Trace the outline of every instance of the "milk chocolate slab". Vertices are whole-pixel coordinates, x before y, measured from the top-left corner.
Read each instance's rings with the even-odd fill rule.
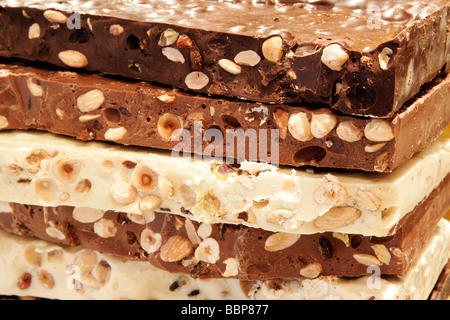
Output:
[[[265,103],[298,103],[321,104],[349,114],[389,117],[419,90],[420,86],[434,78],[446,64],[449,45],[447,34],[449,4],[447,0],[419,1],[291,1],[231,2],[183,0],[171,1],[109,1],[107,5],[101,1],[58,1],[52,2],[8,1],[2,0],[1,5],[0,27],[3,32],[0,41],[0,52],[2,56],[49,62],[58,66],[85,69],[150,81],[215,96],[235,97]]]
[[[424,249],[408,272],[404,277],[386,276],[378,277],[373,275],[356,278],[320,277],[313,279],[283,279],[259,281],[242,281],[235,279],[195,279],[186,275],[170,273],[152,266],[146,262],[125,259],[95,251],[60,245],[26,237],[19,237],[0,231],[0,272],[3,276],[0,286],[0,295],[13,296],[32,296],[42,298],[64,300],[107,300],[118,299],[141,300],[205,300],[315,300],[330,299],[353,300],[426,300],[430,295],[440,274],[448,260],[450,249],[450,225],[446,220],[442,220]]]
[[[130,81],[82,73],[65,72],[37,65],[33,66],[4,62],[0,67],[0,129],[37,129],[70,136],[83,140],[113,141],[120,144],[173,150],[223,158],[265,162],[277,165],[328,167],[369,171],[390,172],[405,162],[415,153],[422,150],[438,137],[450,121],[450,77],[442,74],[422,87],[420,93],[406,103],[394,117],[384,120],[353,117],[323,108],[316,110],[307,107],[280,105],[269,105],[193,95],[143,82]],[[184,130],[180,134],[177,129]]]
[[[242,224],[275,232],[306,234],[329,231],[361,234],[371,236],[386,236],[394,234],[401,218],[411,211],[435,189],[450,172],[450,139],[439,139],[424,151],[419,153],[392,173],[370,173],[332,170],[320,171],[294,169],[290,167],[282,168],[255,162],[243,162],[236,166],[214,160],[200,160],[154,149],[128,147],[94,141],[87,142],[43,132],[3,131],[0,135],[0,188],[9,192],[0,194],[0,201],[43,206],[72,206],[139,214],[160,209],[170,213],[185,216],[197,221],[212,224],[217,223]]]
[[[314,278],[318,276],[335,276],[356,277],[372,274],[370,266],[378,268],[380,274],[404,276],[427,243],[434,229],[450,206],[450,176],[425,200],[403,219],[397,232],[390,237],[366,237],[354,234],[332,233],[320,233],[309,235],[299,235],[267,232],[261,229],[223,224],[207,225],[163,212],[148,214],[144,216],[83,208],[63,207],[55,208],[3,203],[0,207],[0,229],[17,235],[32,237],[47,241],[94,250],[130,259],[149,261],[151,265],[171,273],[183,273],[199,279],[224,278],[234,278],[242,280],[256,280],[302,278]]]

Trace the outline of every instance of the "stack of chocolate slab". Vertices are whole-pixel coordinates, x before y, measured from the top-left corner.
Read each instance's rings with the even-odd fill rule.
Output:
[[[198,300],[329,299],[426,300],[447,299],[449,287],[450,222],[443,218],[450,207],[450,138],[444,131],[450,122],[450,76],[446,72],[450,56],[449,1],[192,1],[59,1],[42,3],[0,0],[0,241],[0,295],[57,299],[187,299]]]

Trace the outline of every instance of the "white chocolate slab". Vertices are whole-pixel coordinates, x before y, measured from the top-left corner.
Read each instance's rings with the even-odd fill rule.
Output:
[[[303,234],[330,231],[376,236],[385,236],[390,234],[400,219],[408,213],[431,193],[450,172],[450,140],[442,138],[394,172],[388,174],[343,172],[325,172],[317,173],[289,168],[277,168],[270,165],[246,162],[241,164],[240,171],[225,175],[217,173],[218,163],[214,161],[171,157],[171,154],[149,149],[140,149],[96,142],[85,142],[41,132],[27,132],[14,131],[0,133],[0,190],[9,190],[0,194],[0,201],[45,206],[74,206],[141,214],[145,203],[148,210],[161,210],[175,214],[187,215],[192,219],[209,224],[216,223],[244,224],[251,227],[258,227],[271,231]],[[346,207],[361,215],[347,217],[339,216],[331,222],[324,218],[326,213],[336,206]],[[141,182],[148,178],[148,169],[142,176],[143,168],[151,169],[154,173],[155,189],[141,188]],[[345,201],[322,202],[336,194]],[[331,185],[339,189],[320,194],[319,190]],[[346,221],[347,225],[336,225],[335,221]]]
[[[326,277],[309,280],[301,280],[277,281],[277,286],[273,286],[273,281],[242,282],[238,280],[224,279],[200,280],[184,275],[171,274],[153,267],[145,262],[128,260],[78,248],[63,247],[39,240],[10,235],[0,231],[0,295],[30,296],[64,300],[113,300],[120,299],[143,300],[151,299],[162,300],[239,300],[308,299],[312,300],[331,299],[354,300],[376,299],[381,300],[426,300],[431,292],[449,256],[450,250],[450,223],[443,219],[422,254],[404,278],[395,277],[379,278],[376,273],[360,278],[351,280],[332,277]]]

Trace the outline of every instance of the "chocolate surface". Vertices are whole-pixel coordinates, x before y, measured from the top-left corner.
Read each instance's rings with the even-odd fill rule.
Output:
[[[108,5],[101,1],[78,1],[76,5],[69,1],[39,3],[27,1],[0,1],[0,26],[3,32],[0,42],[0,55],[49,62],[60,66],[80,68],[161,83],[210,95],[234,97],[266,103],[306,103],[323,105],[350,114],[390,117],[410,98],[419,91],[421,85],[431,80],[445,65],[448,59],[447,20],[449,5],[448,0],[418,1],[271,1],[235,1],[231,2],[179,0],[175,1],[108,1]]]
[[[392,275],[404,275],[427,242],[433,230],[450,206],[450,180],[448,176],[437,189],[412,212],[402,219],[395,234],[388,237],[368,237],[337,233],[322,233],[300,236],[268,232],[260,229],[222,224],[210,225],[202,224],[164,212],[141,216],[68,207],[48,208],[15,204],[10,204],[10,213],[4,206],[0,215],[0,227],[4,230],[18,235],[36,237],[42,240],[86,248],[138,260],[147,260],[156,267],[174,273],[186,273],[195,278],[207,279],[224,277],[245,280],[256,280],[282,278],[312,278],[322,275],[327,275],[351,277],[366,275],[371,272],[369,266],[378,266],[381,274]]]
[[[450,78],[442,74],[422,87],[420,92],[404,106],[394,117],[384,120],[348,116],[323,108],[317,110],[304,106],[270,105],[189,94],[179,91],[138,81],[131,81],[92,74],[68,72],[37,64],[26,65],[18,61],[0,60],[0,106],[0,129],[37,129],[87,140],[113,141],[117,143],[170,150],[177,149],[183,152],[210,156],[243,159],[284,165],[326,167],[385,172],[392,171],[409,159],[417,152],[423,150],[436,139],[450,121],[450,100],[446,98],[450,90]],[[307,138],[298,134],[302,125],[311,133]],[[308,123],[294,122],[299,115],[305,115]],[[115,130],[122,130],[122,135],[110,135]],[[175,129],[183,129],[183,134],[175,134]],[[376,135],[370,133],[378,128]]]

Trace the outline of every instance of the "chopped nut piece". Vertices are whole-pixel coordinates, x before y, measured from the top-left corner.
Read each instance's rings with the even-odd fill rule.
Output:
[[[64,119],[65,115],[65,111],[59,108],[56,108],[55,112],[59,119],[62,120]]]
[[[65,240],[65,236],[63,232],[57,228],[57,226],[52,222],[50,222],[50,227],[47,227],[46,230],[45,229],[47,235],[53,238],[61,241]]]
[[[30,79],[27,79],[27,86],[29,91],[30,89],[30,93],[35,97],[42,97],[42,96],[44,93],[41,86],[34,83],[32,79],[28,78]]]
[[[399,257],[397,258],[401,258],[403,254],[404,253],[400,250],[402,249],[396,248],[390,248],[390,250],[394,256]]]
[[[55,158],[53,171],[58,180],[65,183],[73,183],[79,175],[81,168],[81,166],[77,160],[68,159],[64,154],[60,154]]]
[[[66,65],[69,67],[78,68],[83,68],[87,66],[88,64],[88,60],[85,55],[80,52],[72,50],[66,50],[68,51],[63,51],[58,54],[59,59]]]
[[[176,193],[180,194],[182,199],[185,204],[185,207],[190,208],[194,206],[197,202],[197,197],[195,191],[190,187],[186,185],[181,185]]]
[[[296,139],[300,141],[305,142],[312,140],[314,137],[311,131],[311,127],[306,113],[300,112],[301,113],[292,114],[289,118],[288,125],[288,129],[291,135]]]
[[[377,143],[379,144],[369,145],[365,146],[365,152],[370,153],[374,153],[380,150],[386,146],[388,144],[386,143]]]
[[[391,259],[391,255],[389,251],[386,247],[387,246],[379,244],[380,245],[377,245],[371,246],[374,251],[376,256],[379,260],[381,262],[387,265],[389,265]]]
[[[322,265],[319,263],[313,263],[309,264],[300,270],[300,275],[304,277],[314,279],[312,278],[317,278],[322,272]]]
[[[165,177],[161,176],[159,176],[158,181],[158,187],[160,190],[162,196],[166,199],[170,199],[173,197],[174,191],[173,185],[170,181],[170,180]]]
[[[362,131],[351,121],[346,121],[339,124],[336,129],[336,132],[339,138],[342,140],[350,143],[360,141],[363,137],[364,135]]]
[[[369,266],[378,266],[382,265],[382,264],[375,256],[367,254],[354,254],[353,256],[356,261],[364,265]]]
[[[9,125],[8,119],[5,117],[1,115],[0,116],[0,129],[4,129],[8,127]]]
[[[294,216],[294,212],[292,210],[284,209],[279,209],[268,213],[267,217],[267,221],[274,224],[281,225],[290,219]]]
[[[175,219],[174,225],[177,231],[180,231],[183,226],[184,228],[185,222],[186,219],[185,219],[180,216],[175,215],[174,217]],[[191,242],[193,241],[190,238]],[[188,236],[189,238],[189,233]]]
[[[82,123],[88,122],[94,120],[95,120],[101,117],[101,115],[99,114],[95,115],[90,114],[86,115],[83,115],[79,117],[79,121]]]
[[[102,91],[97,89],[94,89],[78,97],[77,102],[77,106],[80,111],[86,113],[94,111],[100,108],[105,101],[105,97]]]
[[[311,132],[314,137],[320,139],[325,137],[335,128],[337,123],[337,119],[334,115],[326,114],[314,114],[312,115],[311,124]]]
[[[118,24],[114,24],[110,26],[109,31],[110,34],[115,36],[119,36],[124,32],[124,28],[120,25]]]
[[[31,16],[24,10],[22,10],[22,14],[25,18],[30,19],[31,19]]]
[[[332,70],[337,71],[341,71],[343,66],[349,59],[349,54],[338,44],[332,44],[328,46],[323,50],[322,58],[321,59],[322,63]]]
[[[64,263],[64,253],[62,250],[58,249],[54,249],[47,252],[47,261],[51,263],[56,263],[60,264]]]
[[[145,197],[140,200],[139,204],[139,208],[142,213],[151,213],[153,212],[159,208],[161,204],[161,200],[158,196],[154,195],[150,195]]]
[[[195,42],[188,36],[186,35],[182,35],[178,38],[177,42],[177,46],[180,48],[186,48],[193,49],[197,46],[193,43]]]
[[[202,239],[206,239],[207,238],[211,235],[212,231],[212,226],[209,224],[205,223],[201,223],[199,227],[198,228],[197,233]]]
[[[344,243],[346,247],[349,247],[350,245],[350,239],[348,234],[341,233],[335,232],[333,232],[333,237],[340,240]]]
[[[270,202],[270,201],[266,199],[263,199],[259,200],[256,201],[255,199],[253,202],[253,207],[256,209],[261,209],[266,207]]]
[[[115,222],[109,219],[103,218],[102,219],[94,223],[94,232],[99,236],[102,238],[109,238],[114,237],[117,231],[117,229],[114,223]]]
[[[124,205],[128,205],[137,200],[138,194],[136,190],[133,186],[128,183],[124,181],[120,181],[112,184],[110,188],[110,195],[113,200],[119,203]]]
[[[121,140],[126,135],[127,131],[124,127],[119,127],[117,128],[112,128],[108,129],[105,133],[105,138],[106,140],[115,141]]]
[[[226,164],[219,164],[213,166],[212,170],[215,176],[221,181],[225,181],[229,178],[236,175],[236,172],[231,167]]]
[[[209,77],[205,74],[199,71],[194,71],[186,76],[185,81],[186,86],[190,89],[195,90],[200,90],[207,86],[209,82]]]
[[[222,274],[223,277],[233,277],[238,275],[239,273],[239,268],[237,260],[234,258],[228,258],[222,262],[226,265],[225,271]]]
[[[285,139],[286,139],[287,135],[288,128],[289,114],[285,110],[278,108],[274,111],[273,115],[275,122],[276,127],[279,131],[280,138]]]
[[[179,35],[180,34],[176,31],[170,28],[169,28],[162,33],[160,38],[158,42],[158,45],[163,46],[161,47],[169,46],[177,42]]]
[[[185,59],[183,55],[177,48],[169,47],[164,47],[162,50],[162,54],[169,60],[173,62],[184,64],[185,63]]]
[[[261,60],[261,58],[255,51],[251,50],[247,50],[239,53],[235,56],[234,61],[239,65],[253,67],[259,64]]]
[[[25,247],[24,256],[25,258],[28,263],[33,266],[40,267],[41,265],[42,258],[42,254],[38,248],[35,247],[37,246],[32,245]]]
[[[387,70],[391,57],[393,54],[393,50],[388,47],[385,47],[379,55],[379,60],[380,68],[383,70]]]
[[[53,276],[46,270],[42,269],[38,271],[38,279],[39,281],[44,287],[48,289],[52,289],[54,287],[55,283]]]
[[[140,239],[140,244],[142,248],[143,249],[148,253],[150,254],[155,252],[159,250],[161,246],[162,242],[162,239],[161,234],[153,232],[150,228],[146,228],[141,232]]]
[[[81,223],[92,223],[97,221],[103,218],[105,212],[103,210],[97,209],[79,207],[75,207],[72,213],[73,217],[76,221],[77,221]]]
[[[75,191],[80,194],[89,192],[90,191],[92,186],[91,182],[87,179],[81,179],[77,184],[75,188]]]
[[[221,67],[226,71],[231,74],[236,75],[240,74],[242,72],[242,68],[237,64],[230,60],[226,59],[220,59],[218,63],[220,67]]]
[[[290,247],[296,243],[299,239],[300,235],[296,234],[282,233],[274,233],[267,238],[265,242],[265,250],[271,252],[280,251]]]
[[[381,206],[381,200],[372,192],[368,190],[357,190],[354,197],[355,200],[357,205],[361,208],[373,211],[378,210]]]
[[[95,289],[99,289],[103,286],[102,285],[92,274],[82,274],[80,279],[83,286],[84,286]]]
[[[94,268],[91,273],[101,286],[104,286],[108,281],[110,276],[111,270],[111,266],[105,260],[101,260]]]
[[[343,186],[338,183],[334,181],[325,181],[315,192],[314,197],[316,202],[321,205],[325,205],[342,206],[347,202],[348,198],[348,194],[346,190]]]
[[[368,140],[375,142],[386,142],[391,140],[395,137],[392,129],[390,124],[387,121],[379,119],[374,119],[367,124],[365,128],[365,135]]]
[[[176,262],[181,260],[185,258],[190,255],[193,249],[192,243],[187,239],[179,235],[176,235],[169,238],[165,244],[161,247],[160,256],[161,260],[167,262]]]
[[[283,39],[279,36],[275,36],[268,39],[263,43],[262,48],[263,56],[268,60],[273,62],[277,62],[281,60],[284,54],[283,47]]]
[[[152,192],[156,189],[158,185],[159,177],[155,172],[146,166],[139,165],[134,169],[132,180],[135,187],[140,191],[148,193]]]
[[[32,279],[32,275],[30,273],[26,272],[27,273],[23,273],[19,279],[17,284],[19,289],[24,290],[30,287]]]
[[[32,39],[36,39],[40,37],[41,30],[39,24],[37,23],[33,23],[29,28],[28,34],[28,38],[31,40]]]
[[[141,214],[127,213],[127,218],[131,220],[133,222],[137,224],[143,225],[153,222],[155,218],[155,216],[154,212],[148,212]]]
[[[182,121],[180,117],[174,114],[170,113],[164,113],[159,119],[157,125],[157,129],[159,134],[163,140],[168,141],[174,140],[180,135],[182,127]]]
[[[176,96],[172,95],[165,94],[158,96],[157,95],[157,99],[165,103],[175,103],[176,101]]]
[[[33,174],[35,174],[39,172],[41,168],[40,165],[41,161],[45,159],[49,159],[51,157],[50,156],[45,150],[41,149],[36,149],[31,152],[31,153],[24,161],[24,168],[29,172]]]
[[[75,265],[79,268],[81,273],[90,273],[94,268],[97,263],[98,258],[96,253],[92,251],[82,251],[76,256],[75,261]]]
[[[48,10],[44,12],[44,16],[49,22],[59,24],[63,24],[67,22],[68,18],[61,12],[53,10]]]
[[[43,178],[36,181],[35,180],[35,185],[34,189],[37,196],[40,200],[47,204],[53,203],[57,198],[56,195],[58,190],[58,186],[56,184],[53,180],[47,178]]]
[[[189,239],[193,245],[197,245],[201,243],[202,240],[201,239],[198,235],[194,225],[190,219],[186,218],[184,222],[186,222],[184,224],[186,231],[187,235]]]
[[[220,248],[218,243],[215,239],[211,238],[207,238],[201,242],[199,246],[195,251],[195,256],[199,261],[203,261],[208,263],[212,263],[212,264],[216,263],[220,256]]]
[[[346,226],[356,221],[361,215],[361,211],[355,208],[351,207],[336,207],[338,208],[333,208],[323,215],[315,219],[314,223],[318,229],[323,230],[332,231],[339,228]]]
[[[388,152],[384,152],[384,153],[377,157],[376,162],[375,160],[374,170],[378,172],[385,172],[388,167],[389,163],[389,159],[390,153]]]

